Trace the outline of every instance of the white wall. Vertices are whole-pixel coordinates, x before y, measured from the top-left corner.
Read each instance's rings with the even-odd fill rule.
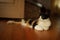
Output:
[[[4,3],[6,2],[0,3],[0,17],[4,17],[13,18],[24,18],[24,0],[16,0],[12,3],[7,3],[9,2]]]

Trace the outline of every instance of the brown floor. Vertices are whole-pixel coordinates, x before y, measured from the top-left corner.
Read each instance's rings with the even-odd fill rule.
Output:
[[[0,40],[60,40],[60,19],[52,19],[51,22],[52,20],[52,25],[48,31],[44,31],[40,32],[42,31],[38,31],[28,28],[23,28],[23,26],[14,24],[6,24],[6,22],[4,21],[0,21]]]

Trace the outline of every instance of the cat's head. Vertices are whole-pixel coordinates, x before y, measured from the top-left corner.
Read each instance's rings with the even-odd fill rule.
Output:
[[[40,14],[40,15],[42,19],[46,19],[50,17],[50,12],[51,14],[50,10],[47,9],[47,10],[44,9]]]

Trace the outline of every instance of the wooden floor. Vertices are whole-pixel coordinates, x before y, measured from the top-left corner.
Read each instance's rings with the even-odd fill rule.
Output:
[[[52,19],[51,22],[52,20],[52,25],[48,31],[38,31],[28,28],[24,28],[26,27],[22,28],[24,27],[22,26],[18,24],[19,25],[15,24],[6,24],[6,22],[4,21],[0,21],[0,40],[60,40],[60,19],[59,18],[57,19]]]

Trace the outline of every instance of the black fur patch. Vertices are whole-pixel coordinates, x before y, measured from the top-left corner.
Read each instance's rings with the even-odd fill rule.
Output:
[[[37,21],[35,21],[33,25],[33,30],[37,24]]]
[[[31,19],[29,22],[30,26],[34,20]]]

